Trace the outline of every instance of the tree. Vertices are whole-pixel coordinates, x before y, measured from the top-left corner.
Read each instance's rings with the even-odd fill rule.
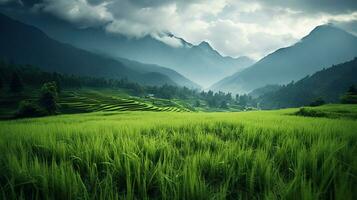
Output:
[[[357,104],[357,88],[353,85],[351,86],[350,86],[346,94],[341,97],[341,103],[346,104]]]
[[[220,108],[224,109],[228,109],[228,103],[226,101],[222,101],[220,107]]]
[[[58,94],[57,87],[55,82],[48,82],[43,85],[41,89],[41,95],[39,101],[40,106],[49,114],[55,114],[58,112],[59,106],[57,102],[58,100]]]
[[[53,78],[53,79],[56,84],[57,88],[57,92],[60,93],[61,93],[61,89],[62,90],[60,82],[61,82],[61,75],[56,72],[55,72],[52,74]]]
[[[194,107],[195,106],[196,107],[200,107],[201,105],[200,100],[196,100],[195,103]]]
[[[0,91],[3,87],[3,82],[1,76],[0,79]]]
[[[244,107],[247,106],[249,99],[248,95],[244,94],[245,95],[241,95],[239,98],[239,105]]]
[[[355,85],[351,85],[353,86],[350,86],[347,92],[348,93],[352,95],[357,95],[357,89]]]
[[[325,102],[322,97],[320,97],[314,100],[314,101],[309,104],[309,106],[315,107],[313,106],[319,106],[325,104]]]
[[[24,100],[20,102],[19,107],[16,113],[16,117],[22,118],[23,117],[36,117],[43,116],[44,114],[44,113],[39,107],[39,106],[32,102],[25,100]]]
[[[10,91],[15,93],[20,92],[23,90],[23,84],[19,76],[15,71],[12,75],[11,81],[10,84]]]

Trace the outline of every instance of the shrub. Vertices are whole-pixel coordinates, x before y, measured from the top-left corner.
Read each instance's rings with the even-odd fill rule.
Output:
[[[0,91],[3,87],[3,82],[1,76],[0,79]]]
[[[357,104],[357,90],[356,86],[352,85],[353,86],[350,86],[346,94],[341,97],[341,103],[346,104]]]
[[[316,107],[316,106],[320,106],[325,104],[325,102],[321,97],[314,100],[314,101],[309,104],[309,106]]]
[[[300,108],[299,111],[296,112],[296,115],[311,117],[325,117],[326,115],[326,113],[316,110],[307,108]]]
[[[58,112],[59,106],[57,102],[58,101],[58,97],[57,86],[55,82],[48,82],[43,85],[41,89],[41,96],[39,100],[40,106],[49,114],[55,114]]]
[[[10,84],[10,91],[14,93],[17,93],[22,91],[24,86],[23,85],[22,81],[17,73],[14,72],[12,75],[11,81]]]
[[[357,95],[353,95],[347,94],[341,97],[341,103],[346,104],[357,104]]]
[[[16,117],[22,118],[25,117],[35,117],[44,116],[45,114],[43,110],[36,104],[30,101],[24,100],[20,102],[19,107],[16,113]]]

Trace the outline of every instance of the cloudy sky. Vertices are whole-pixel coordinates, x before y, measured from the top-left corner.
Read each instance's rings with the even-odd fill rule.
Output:
[[[16,4],[29,9],[33,12],[40,12],[47,13],[74,24],[79,28],[103,26],[106,31],[125,35],[134,39],[149,35],[175,47],[179,47],[180,43],[175,39],[167,37],[163,33],[169,32],[194,44],[207,41],[222,54],[235,57],[245,55],[250,56],[257,59],[281,47],[287,46],[292,44],[311,31],[315,26],[327,23],[333,23],[350,31],[357,34],[357,0],[352,0],[0,0],[1,5]]]

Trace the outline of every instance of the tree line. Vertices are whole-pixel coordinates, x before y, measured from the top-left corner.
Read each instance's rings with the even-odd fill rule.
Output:
[[[118,80],[94,77],[88,77],[71,75],[52,72],[45,72],[31,65],[20,65],[10,64],[0,60],[0,90],[7,86],[9,92],[17,93],[22,91],[25,87],[30,86],[39,88],[44,86],[47,83],[54,83],[56,86],[56,90],[59,94],[64,89],[77,89],[85,87],[94,88],[102,88],[125,89],[127,93],[134,96],[144,97],[151,95],[157,98],[170,99],[184,99],[182,100],[195,99],[193,107],[207,106],[213,108],[219,108],[226,109],[233,105],[238,105],[242,107],[253,106],[251,97],[247,95],[238,95],[234,96],[230,93],[207,91],[202,91],[197,89],[193,89],[185,87],[180,87],[171,85],[151,86],[142,85],[130,81],[126,78]]]

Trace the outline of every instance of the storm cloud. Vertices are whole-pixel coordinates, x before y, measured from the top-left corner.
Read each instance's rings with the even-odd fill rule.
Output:
[[[0,0],[0,5],[11,4],[16,4],[33,12],[42,12],[50,14],[74,24],[79,28],[84,28],[96,26],[101,26],[108,32],[126,35],[127,37],[138,38],[149,35],[158,40],[175,47],[180,48],[181,42],[174,38],[168,37],[166,33],[171,33],[192,43],[197,44],[203,41],[207,41],[222,54],[235,57],[243,55],[247,55],[257,59],[281,47],[287,46],[292,44],[308,33],[316,26],[331,22],[356,34],[357,18],[357,4],[355,0],[272,0],[193,0],[189,1],[175,0]]]

